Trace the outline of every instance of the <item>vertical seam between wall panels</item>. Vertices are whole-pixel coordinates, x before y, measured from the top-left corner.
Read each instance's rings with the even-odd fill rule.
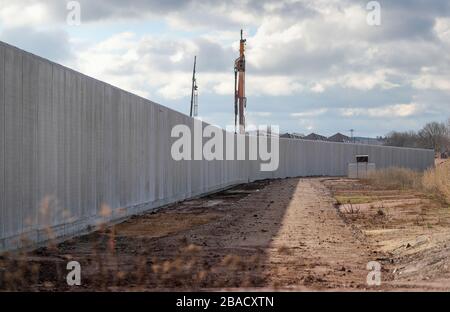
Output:
[[[3,70],[1,74],[3,75],[3,85],[2,90],[3,102],[3,106],[2,108],[3,112],[2,116],[3,116],[2,124],[3,130],[1,135],[3,136],[3,160],[2,158],[3,166],[3,172],[1,173],[3,176],[3,182],[1,186],[3,190],[3,203],[2,212],[0,212],[0,217],[1,215],[3,220],[3,214],[6,210],[6,186],[5,188],[6,182],[6,98],[5,94],[6,88],[6,49],[2,44],[3,52]],[[2,235],[6,235],[6,230],[4,226]]]
[[[56,130],[56,133],[54,133],[53,141],[54,147],[52,147],[53,156],[57,156],[54,159],[54,173],[51,179],[53,179],[52,187],[51,191],[53,192],[52,196],[54,197],[55,203],[53,208],[56,212],[58,209],[57,205],[58,201],[57,195],[58,193],[58,152],[58,133],[59,133],[57,124],[58,120],[58,110],[54,106],[54,93],[53,95],[54,87],[54,65],[49,62],[51,73],[51,78],[49,82],[50,83],[49,106],[52,113],[51,120],[52,127],[49,129]],[[51,218],[48,218],[49,222],[51,222]],[[56,128],[55,126],[56,123]]]
[[[3,73],[3,94],[2,92],[3,100],[3,122],[2,120],[3,128],[3,132],[2,134],[4,138],[3,141],[4,147],[6,147],[6,97],[5,93],[6,89],[6,48],[4,48],[3,59],[3,65],[4,63],[2,75]],[[2,175],[3,173],[4,179],[3,188],[5,188],[6,178],[6,166],[6,159],[5,161],[6,155],[6,149],[4,150],[5,156],[4,158],[3,156],[3,167],[4,169]]]
[[[59,208],[62,209],[67,209],[71,210],[71,207],[67,208],[64,207],[67,205],[66,186],[66,168],[67,164],[66,155],[66,125],[65,122],[63,128],[62,141],[63,139],[62,150],[63,172],[63,179],[62,183],[63,187],[62,195],[63,199],[62,203],[63,203],[62,207]],[[63,91],[62,100],[62,109],[63,107],[62,115],[62,119],[64,120],[66,116],[66,80],[67,72],[68,71],[64,70],[62,71],[63,77],[63,82],[62,87]],[[63,215],[63,223],[66,223],[67,217]],[[61,105],[61,101],[59,101],[60,103]]]
[[[36,118],[35,123],[36,121],[35,136],[35,159],[36,169],[34,179],[34,183],[36,183],[34,189],[35,195],[34,200],[33,207],[37,212],[39,209],[40,202],[39,195],[39,188],[40,186],[39,179],[39,131],[40,127],[39,122],[39,106],[40,108],[39,86],[40,78],[39,80],[40,70],[40,65],[42,61],[38,59],[37,66],[37,92],[36,97],[37,101],[36,106]],[[31,228],[35,227],[31,224]]]
[[[22,165],[24,161],[23,156],[23,150],[24,128],[24,72],[24,53],[18,50],[19,54],[21,57],[21,92],[22,90],[21,99],[21,134],[19,151],[20,155],[20,162]],[[21,191],[20,194],[20,206],[22,222],[21,225],[21,233],[23,230],[23,205],[24,201],[23,200],[23,195]],[[21,185],[22,186],[24,182],[23,179],[23,166],[19,164],[19,177]]]
[[[38,142],[39,136],[39,109],[40,99],[39,95],[40,69],[40,60],[38,60],[37,65],[37,87],[36,85],[37,91],[36,98],[37,100],[35,114],[36,112],[36,116],[35,123],[36,121],[35,135],[34,133],[35,139],[34,145],[35,152],[35,156],[34,160],[36,165],[34,180],[35,186],[34,193],[35,191],[35,195],[34,199],[36,201],[32,203],[33,207],[31,209],[38,211],[40,207],[35,208],[41,200],[38,197],[40,193],[39,192],[40,183],[39,182],[39,140]],[[34,225],[31,223],[31,227],[33,230]],[[30,213],[31,217],[34,213]]]

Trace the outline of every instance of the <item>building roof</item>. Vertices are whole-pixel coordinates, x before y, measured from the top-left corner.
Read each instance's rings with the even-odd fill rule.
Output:
[[[350,137],[347,136],[342,134],[343,133],[337,133],[332,136],[329,137],[328,140],[334,142],[349,142],[351,141]]]
[[[304,138],[304,135],[303,134],[295,133],[285,133],[279,136],[282,138],[285,138],[300,139]]]
[[[326,141],[328,140],[327,137],[314,133],[312,133],[310,134],[303,138],[303,139],[308,140]]]

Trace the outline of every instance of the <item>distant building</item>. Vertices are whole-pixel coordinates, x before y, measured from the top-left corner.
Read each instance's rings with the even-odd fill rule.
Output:
[[[327,139],[329,140],[327,141],[335,142],[339,142],[346,143],[351,142],[351,138],[347,136],[340,133],[337,133]]]
[[[246,134],[253,136],[279,136],[279,134],[275,132],[269,132],[262,130],[253,130],[251,131],[246,131]]]
[[[304,134],[294,133],[285,133],[279,136],[282,138],[298,139],[302,139],[306,136]]]
[[[314,133],[312,133],[308,135],[303,138],[305,140],[324,141],[328,141],[328,138],[324,136]]]
[[[384,142],[382,138],[355,137],[351,138],[339,132],[327,138],[328,137],[315,133],[311,133],[306,136],[302,134],[296,133],[285,133],[280,135],[280,138],[301,139],[305,140],[320,141],[324,141],[344,143],[366,144],[367,145],[384,145]]]
[[[354,143],[359,144],[376,145],[384,145],[384,141],[382,139],[378,138],[359,137],[353,137]]]
[[[291,134],[295,137],[293,138],[296,138],[300,139],[305,137],[305,134],[301,133],[298,133],[294,132]]]

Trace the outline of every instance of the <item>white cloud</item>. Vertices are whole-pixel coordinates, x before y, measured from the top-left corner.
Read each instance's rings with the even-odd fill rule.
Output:
[[[313,87],[311,89],[312,92],[317,93],[323,93],[325,91],[325,87],[323,85],[319,83],[315,83]]]
[[[339,119],[328,120],[334,112],[352,118],[352,122],[366,122],[368,118],[378,119],[377,124],[383,118],[397,121],[384,124],[380,134],[400,124],[409,126],[421,118],[437,118],[443,112],[450,88],[450,55],[446,52],[450,47],[450,21],[448,0],[438,0],[428,3],[417,1],[407,4],[396,2],[383,8],[382,27],[369,27],[366,22],[365,3],[353,0],[286,0],[277,2],[256,0],[223,2],[190,0],[159,1],[155,0],[134,1],[132,6],[122,1],[94,1],[82,0],[82,26],[69,29],[65,23],[66,10],[64,0],[17,0],[0,2],[0,36],[28,50],[25,41],[36,47],[32,52],[57,60],[51,50],[70,56],[64,63],[94,77],[138,94],[170,105],[190,95],[193,56],[198,55],[198,83],[201,97],[205,96],[211,102],[201,108],[210,110],[205,118],[214,118],[216,123],[229,114],[234,90],[233,62],[237,55],[240,27],[244,28],[247,44],[247,90],[249,116],[254,112],[253,118],[266,118],[297,131],[320,129],[325,121],[329,127],[338,127]],[[349,128],[347,117],[341,127]],[[25,39],[13,41],[13,37]],[[95,31],[97,24],[101,30]]]
[[[286,96],[296,94],[300,92],[304,89],[303,85],[298,82],[293,78],[280,76],[253,76],[249,80],[247,77],[246,86],[246,96]],[[229,74],[221,74],[216,76],[217,83],[213,87],[214,92],[221,95],[234,95],[234,79],[231,73]]]
[[[259,117],[268,117],[272,116],[272,112],[249,112],[249,115],[251,115]]]
[[[435,23],[434,30],[439,38],[441,40],[446,43],[450,43],[450,17],[445,17],[447,18],[437,18]]]
[[[384,118],[394,118],[398,117],[402,118],[412,116],[420,112],[421,110],[421,106],[415,103],[408,104],[398,104],[378,107],[366,108],[346,108],[340,109],[341,116],[348,117],[361,117]]]
[[[387,69],[381,69],[371,72],[351,72],[339,74],[335,74],[335,76],[331,78],[325,78],[314,83],[310,90],[315,93],[324,93],[328,87],[338,87],[347,89],[351,89],[363,91],[369,91],[376,88],[379,88],[383,90],[389,90],[400,86],[399,84],[390,81],[390,75],[397,76],[395,71]]]
[[[145,97],[155,92],[167,99],[171,100],[181,98],[189,94],[192,74],[183,70],[187,65],[187,55],[192,56],[195,48],[189,43],[149,36],[138,36],[131,32],[122,32],[114,35],[78,53],[77,58],[77,69],[89,75]],[[181,64],[179,70],[177,64],[185,63]]]
[[[291,113],[292,118],[293,117],[316,117],[324,114],[329,111],[328,110],[327,108],[319,108],[321,109],[309,110],[303,112],[293,113]]]
[[[299,129],[305,130],[310,132],[316,129],[317,128],[316,121],[310,118],[306,119],[296,119],[297,123],[301,128]]]
[[[383,89],[389,89],[393,88],[398,87],[398,85],[390,82],[387,77],[389,73],[393,72],[385,69],[381,69],[376,71],[372,73],[350,73],[338,78],[338,83],[347,88],[352,88],[357,90],[361,90],[365,91],[370,90],[376,87],[379,87]]]
[[[423,68],[421,74],[411,82],[413,87],[420,90],[435,90],[450,91],[450,78],[449,73],[445,74],[440,73],[438,70],[434,69],[427,68]]]
[[[21,27],[40,26],[45,25],[50,20],[49,13],[47,6],[43,3],[27,1],[27,4],[22,1],[12,1],[10,2],[4,1],[4,3],[0,4],[0,24],[7,28]]]
[[[191,77],[189,74],[181,72],[177,74],[176,73],[172,73],[170,81],[164,82],[157,92],[165,98],[171,100],[179,99],[185,97],[191,93]]]
[[[296,94],[302,91],[304,88],[295,78],[280,76],[257,76],[247,80],[247,94],[257,96],[265,95],[274,96],[284,96]]]

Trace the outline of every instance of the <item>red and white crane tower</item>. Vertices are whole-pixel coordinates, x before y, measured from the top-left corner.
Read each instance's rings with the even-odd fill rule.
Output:
[[[235,75],[235,129],[235,133],[237,133],[237,121],[239,118],[239,133],[245,134],[245,111],[246,107],[245,86],[245,49],[246,39],[243,39],[243,31],[241,28],[241,33],[240,46],[239,50],[240,56],[235,61],[234,71]]]

